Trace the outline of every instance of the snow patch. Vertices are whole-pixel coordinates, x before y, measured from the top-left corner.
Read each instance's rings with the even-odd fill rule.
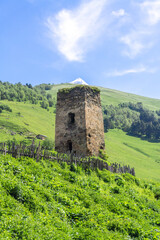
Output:
[[[83,79],[79,78],[78,78],[73,81],[69,83],[74,84],[88,85]]]

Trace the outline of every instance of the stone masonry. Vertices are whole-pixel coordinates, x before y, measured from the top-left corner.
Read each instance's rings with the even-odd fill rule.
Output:
[[[102,113],[100,97],[100,93],[99,89],[93,87],[85,86],[77,86],[73,88],[61,89],[57,94],[57,99],[56,120],[55,143],[55,150],[61,153],[73,153],[79,156],[88,156],[93,155],[98,156],[100,149],[105,149],[104,134],[103,117]]]

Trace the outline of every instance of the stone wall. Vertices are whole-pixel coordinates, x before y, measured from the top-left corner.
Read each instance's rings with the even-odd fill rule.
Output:
[[[90,91],[91,92],[86,92],[85,101],[85,115],[86,127],[87,147],[87,155],[96,155],[96,157],[99,153],[99,150],[105,148],[104,135],[104,131],[103,118],[101,104],[100,97],[100,93],[93,93]]]
[[[84,86],[79,86],[69,89],[63,89],[58,92],[57,97],[56,123],[55,142],[55,150],[62,153],[67,153],[71,152],[71,151],[77,155],[87,156],[88,155],[98,155],[100,149],[104,149],[104,134],[103,119],[100,98],[100,93],[96,89]]]

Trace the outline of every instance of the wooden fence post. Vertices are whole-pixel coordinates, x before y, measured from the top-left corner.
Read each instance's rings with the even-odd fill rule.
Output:
[[[4,142],[4,155],[6,155],[6,150],[7,152],[6,148],[6,144]]]
[[[37,149],[37,151],[36,154],[37,152],[36,157],[36,162],[39,162],[40,156],[40,141]]]

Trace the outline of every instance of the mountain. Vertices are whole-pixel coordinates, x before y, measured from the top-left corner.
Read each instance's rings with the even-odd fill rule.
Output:
[[[88,85],[83,79],[79,78],[78,78],[73,81],[69,83],[74,84]]]
[[[0,103],[9,106],[12,111],[3,110],[0,114],[0,142],[15,139],[19,142],[23,140],[28,141],[31,137],[39,134],[46,135],[50,140],[54,141],[55,123],[55,105],[57,91],[62,88],[73,87],[73,84],[45,85],[40,84],[33,89],[28,89],[34,97],[36,91],[40,98],[42,90],[44,101],[40,100],[37,104],[32,104],[36,101],[31,100],[31,103],[29,100],[20,102],[19,96],[14,101],[8,100],[0,100]],[[129,164],[131,167],[135,167],[136,172],[136,176],[145,179],[151,179],[160,181],[160,159],[159,154],[160,150],[160,142],[150,142],[136,137],[130,136],[121,130],[117,129],[112,129],[105,133],[106,151],[110,162],[118,162],[125,165]],[[115,90],[100,87],[101,93],[102,106],[109,105],[117,106],[119,103],[130,102],[136,103],[141,101],[147,109],[154,110],[160,110],[160,100],[144,97]],[[50,108],[48,104],[47,109],[42,108],[40,102],[46,101],[51,99],[54,101],[54,105]],[[5,91],[5,85],[3,87]]]

